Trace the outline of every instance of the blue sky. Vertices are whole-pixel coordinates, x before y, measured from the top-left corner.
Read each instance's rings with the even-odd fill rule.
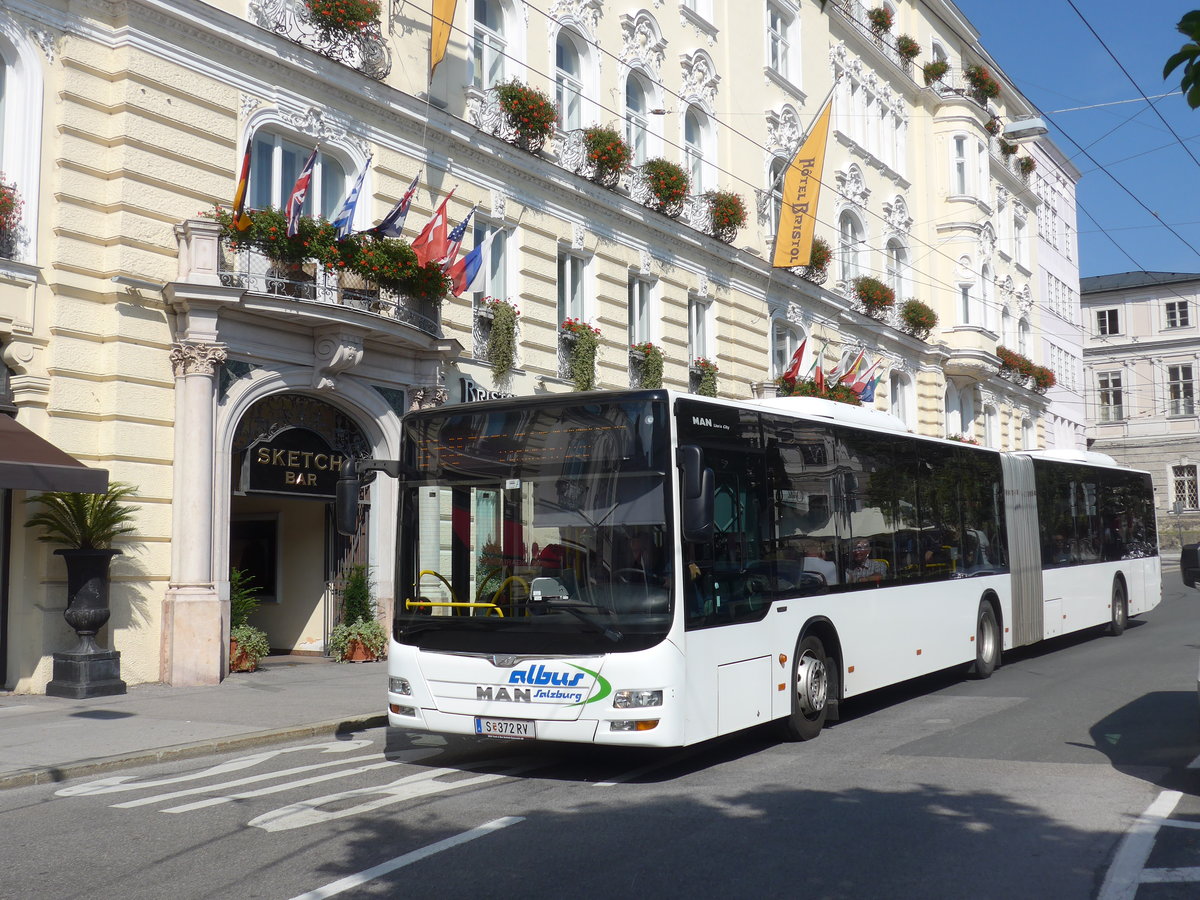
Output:
[[[1046,115],[1054,141],[1083,174],[1078,187],[1080,264],[1081,277],[1137,270],[1200,273],[1200,161],[1200,143],[1200,110],[1191,110],[1180,95],[1151,100],[1182,144],[1138,92],[1150,97],[1178,89],[1178,79],[1162,80],[1163,64],[1186,40],[1174,27],[1185,12],[1200,7],[1200,0],[1124,0],[1071,0],[1087,20],[1085,24],[1068,0],[955,0],[980,33],[981,44],[1028,99]],[[1121,65],[1134,78],[1137,88],[1121,70]]]

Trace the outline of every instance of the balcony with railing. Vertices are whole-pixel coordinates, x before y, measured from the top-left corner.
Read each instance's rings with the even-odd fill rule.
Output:
[[[869,7],[858,0],[831,0],[828,7],[838,13],[857,30],[886,58],[911,79],[915,80],[913,61],[900,55],[895,41],[889,33],[880,33],[872,28],[868,15]]]
[[[322,28],[314,18],[310,4],[305,0],[250,0],[249,9],[251,21],[297,44],[358,71],[370,78],[382,81],[390,72],[392,63],[390,50],[378,21],[372,22],[364,30]]]

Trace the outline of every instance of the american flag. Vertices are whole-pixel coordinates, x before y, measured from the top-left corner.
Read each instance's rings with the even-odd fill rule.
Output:
[[[477,203],[468,213],[466,217],[450,232],[448,240],[449,241],[446,255],[443,264],[444,269],[449,267],[454,261],[461,247],[466,230],[471,219],[477,207]]]

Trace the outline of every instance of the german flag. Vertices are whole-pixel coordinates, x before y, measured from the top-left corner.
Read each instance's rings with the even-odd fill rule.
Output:
[[[252,140],[248,137],[239,179],[234,197],[232,215],[232,223],[238,231],[245,231],[251,227],[251,217],[244,212],[244,208],[251,165],[251,156]]]

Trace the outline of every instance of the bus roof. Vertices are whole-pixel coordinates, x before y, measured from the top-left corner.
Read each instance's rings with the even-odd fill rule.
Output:
[[[816,397],[777,397],[750,401],[755,405],[766,407],[812,418],[820,418],[844,424],[909,434],[910,430],[901,419],[887,412],[872,408],[860,407]]]
[[[1093,451],[1083,451],[1075,449],[1045,449],[1043,450],[1023,450],[1014,452],[1036,458],[1048,459],[1104,466],[1115,467],[1121,465],[1109,455]]]

